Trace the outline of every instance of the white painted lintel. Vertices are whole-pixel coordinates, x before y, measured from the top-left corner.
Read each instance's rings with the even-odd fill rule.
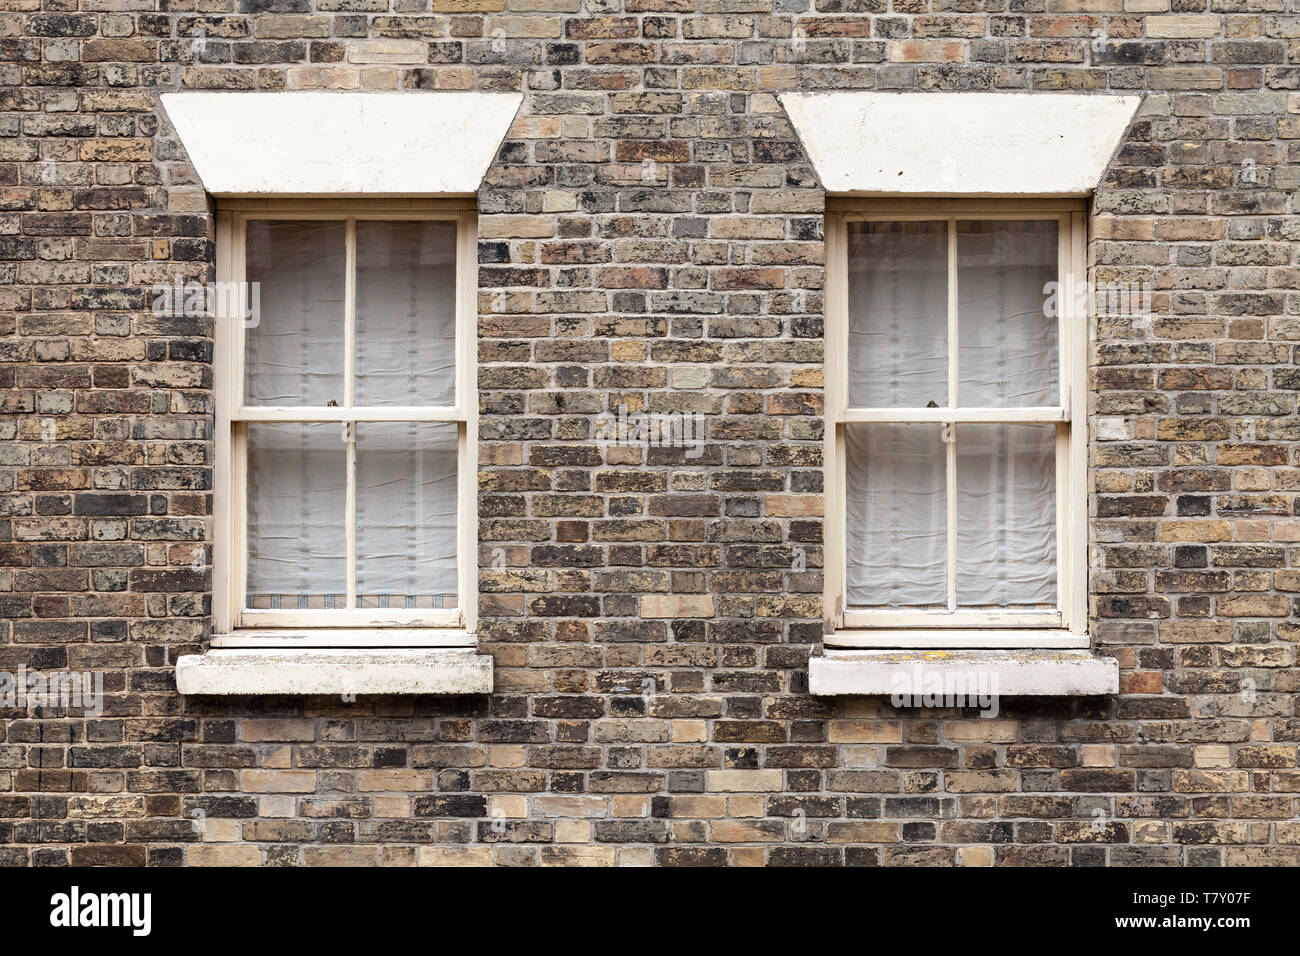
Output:
[[[371,92],[323,91],[225,92],[220,91],[187,91],[161,94],[162,104],[206,192],[221,198],[350,197],[426,197],[475,195],[522,101],[522,94],[469,91]]]
[[[909,92],[838,91],[781,94],[779,98],[827,192],[835,195],[975,197],[1087,197],[1097,188],[1143,98],[1136,95],[1061,93]]]

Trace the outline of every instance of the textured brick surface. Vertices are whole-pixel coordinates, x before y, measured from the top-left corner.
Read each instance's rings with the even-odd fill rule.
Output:
[[[1295,594],[1300,591],[1300,292],[1300,10],[1293,0],[450,0],[102,0],[98,0],[3,0],[0,28],[0,668],[103,670],[108,709],[97,719],[0,712],[0,864],[1048,864],[1300,864]],[[811,699],[804,664],[821,642],[823,194],[774,94],[815,89],[1145,92],[1147,100],[1095,198],[1091,254],[1100,281],[1151,282],[1154,318],[1101,318],[1093,358],[1092,625],[1098,647],[1122,662],[1117,699],[1007,702],[995,721],[956,711],[894,711],[886,701]],[[156,106],[156,92],[177,89],[526,90],[526,102],[480,193],[481,646],[497,660],[491,699],[182,701],[174,692],[174,658],[203,648],[209,629],[211,471],[211,329],[206,320],[155,318],[147,310],[153,282],[212,276],[212,222],[206,198]],[[630,411],[704,412],[710,434],[702,456],[595,443],[597,416],[622,404]]]

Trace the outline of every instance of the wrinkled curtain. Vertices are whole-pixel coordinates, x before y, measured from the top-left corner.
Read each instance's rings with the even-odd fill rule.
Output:
[[[946,222],[851,223],[849,234],[849,402],[851,407],[948,407],[947,258]],[[957,607],[997,608],[1053,605],[1056,599],[1055,425],[957,425],[951,436],[956,444]],[[957,222],[958,402],[963,407],[1014,407],[1056,405],[1059,385],[1057,319],[1044,314],[1045,286],[1057,279],[1057,227],[1055,221]],[[941,425],[847,425],[847,604],[852,607],[947,607],[946,449]]]
[[[357,427],[357,594],[360,607],[455,607],[456,583],[457,426],[453,423],[360,423]]]
[[[956,425],[957,479],[957,556],[956,599],[959,607],[1017,607],[1055,604],[1057,585],[1056,568],[1055,425],[985,425]]]
[[[450,607],[456,604],[457,425],[453,423],[360,423],[354,427],[355,450],[357,605],[364,608]],[[455,224],[446,222],[357,222],[354,402],[358,405],[449,405],[455,402]],[[347,554],[345,519],[348,457],[347,432],[343,424],[253,424],[248,425],[248,590],[250,607],[345,607]],[[248,401],[260,405],[345,404],[344,351],[345,225],[337,222],[250,222],[247,275],[261,284],[261,322],[247,332],[246,371]]]
[[[1046,286],[1058,278],[1058,231],[1056,221],[959,221],[957,225],[959,333],[959,404],[964,407],[1016,407],[1056,405],[1058,398],[1059,362],[1057,317],[1045,315]]]
[[[931,404],[947,405],[948,392],[947,321],[948,305],[947,222],[857,222],[849,227],[849,313],[848,400],[851,407],[924,408]]]
[[[455,223],[446,221],[358,221],[357,228],[356,337],[356,405],[453,405],[455,401]]]
[[[247,281],[259,284],[260,309],[257,323],[246,329],[245,362],[246,366],[245,403],[261,406],[344,404],[344,304],[346,273],[345,222],[290,221],[250,221],[247,228],[246,271]]]
[[[247,525],[248,550],[247,579],[248,606],[254,608],[343,608],[346,595],[346,554],[344,517],[346,504],[346,448],[339,423],[253,423],[248,426]]]
[[[947,598],[946,452],[939,425],[871,425],[846,425],[847,467],[847,602],[849,606],[946,607]]]

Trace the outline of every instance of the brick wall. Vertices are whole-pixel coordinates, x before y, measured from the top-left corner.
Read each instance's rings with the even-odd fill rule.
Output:
[[[1292,0],[804,0],[163,0],[2,0],[0,29],[0,668],[102,670],[108,699],[99,719],[0,711],[0,861],[6,864],[661,863],[1300,865],[1295,595],[1300,589],[1300,371],[1300,7]],[[807,695],[806,657],[821,652],[823,193],[774,96],[781,90],[1103,90],[1147,97],[1094,202],[1092,255],[1099,281],[1152,282],[1156,318],[1099,321],[1093,363],[1092,627],[1097,647],[1122,662],[1117,699],[1008,701],[994,721],[958,711],[894,711],[886,700],[818,700]],[[211,533],[212,330],[204,320],[154,318],[147,308],[153,282],[212,277],[212,210],[157,106],[157,92],[178,89],[526,90],[526,102],[480,192],[480,646],[497,660],[491,699],[180,699],[173,688],[175,657],[201,650],[211,629],[208,573],[190,567]],[[591,441],[599,414],[618,408],[707,413],[711,437],[704,454],[605,447]]]

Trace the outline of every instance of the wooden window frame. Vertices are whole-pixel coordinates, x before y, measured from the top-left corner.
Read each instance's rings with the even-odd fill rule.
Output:
[[[826,221],[827,266],[826,325],[826,569],[827,646],[841,648],[1033,648],[1046,649],[1087,647],[1087,356],[1089,316],[1074,293],[1086,278],[1086,202],[1082,200],[897,200],[847,199],[828,201]],[[860,422],[965,424],[980,423],[1055,423],[1058,607],[1051,611],[878,610],[846,608],[844,596],[847,565],[845,425]],[[955,381],[957,340],[955,221],[967,219],[1056,219],[1059,225],[1059,405],[1041,408],[849,409],[848,404],[848,223],[858,221],[946,220],[949,224],[949,379]],[[948,574],[951,587],[955,549],[953,489],[954,447],[948,444]]]
[[[216,318],[214,333],[215,434],[213,607],[215,647],[283,646],[376,647],[462,646],[475,644],[477,597],[476,451],[477,437],[476,333],[477,325],[477,219],[473,202],[437,200],[240,200],[220,202],[216,214],[216,280],[223,283],[244,283],[247,225],[252,220],[330,220],[346,222],[345,355],[346,405],[271,408],[243,405],[245,329],[239,318]],[[458,424],[457,529],[457,607],[451,608],[248,609],[244,606],[247,577],[247,424],[255,422],[445,422]],[[396,221],[448,221],[456,223],[456,331],[455,404],[450,406],[351,406],[355,317],[356,222],[363,220]],[[346,519],[349,599],[355,594],[355,523]],[[355,472],[350,466],[346,499],[349,519],[355,506]]]

